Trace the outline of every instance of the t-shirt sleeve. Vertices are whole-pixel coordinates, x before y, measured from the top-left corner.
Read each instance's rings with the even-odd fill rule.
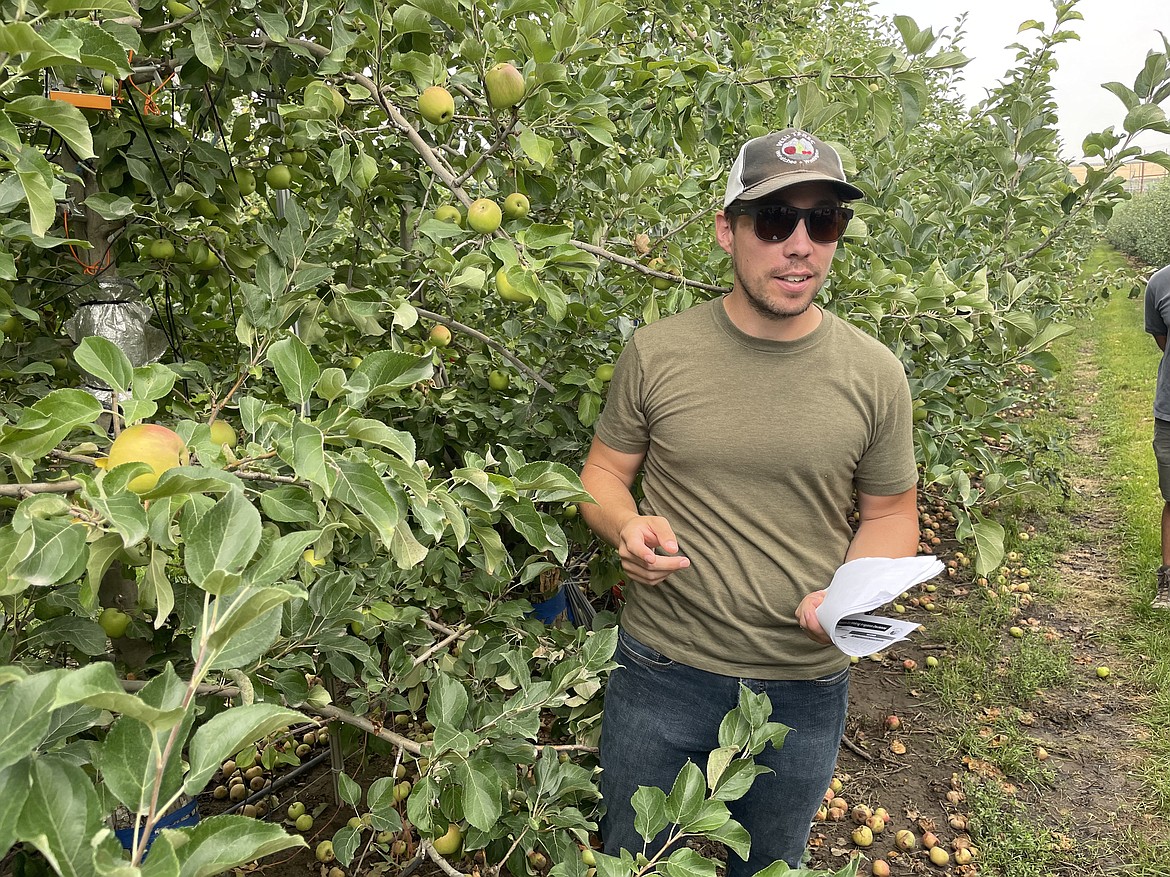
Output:
[[[908,382],[899,362],[896,373],[890,375],[890,390],[884,412],[880,412],[873,439],[859,463],[854,476],[854,484],[858,491],[876,496],[892,496],[908,490],[917,483],[918,477],[913,441],[913,412]]]
[[[1144,303],[1145,325],[1145,332],[1155,336],[1164,336],[1168,335],[1167,326],[1161,309],[1166,296],[1166,289],[1162,288],[1163,284],[1157,284],[1156,277],[1151,279],[1147,285]]]
[[[645,453],[650,443],[649,426],[643,404],[643,372],[635,339],[631,339],[619,357],[608,390],[605,404],[595,428],[595,435],[606,445],[622,453]]]

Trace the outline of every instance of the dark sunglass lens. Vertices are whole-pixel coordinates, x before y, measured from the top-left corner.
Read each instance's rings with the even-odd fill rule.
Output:
[[[787,239],[794,231],[799,217],[795,209],[783,206],[766,206],[760,208],[755,214],[755,231],[758,238],[765,241],[779,242]]]
[[[807,218],[809,237],[815,241],[823,243],[837,242],[844,232],[849,220],[847,212],[839,207],[830,207],[828,208],[818,208],[811,210]]]

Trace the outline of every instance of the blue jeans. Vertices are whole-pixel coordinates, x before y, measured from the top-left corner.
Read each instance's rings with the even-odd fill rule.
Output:
[[[811,823],[831,780],[844,727],[848,696],[848,668],[821,679],[788,681],[741,679],[702,671],[669,659],[621,630],[616,658],[621,665],[610,674],[605,694],[601,749],[601,789],[607,810],[600,823],[605,853],[616,856],[621,848],[653,856],[663,845],[669,828],[647,846],[635,829],[631,797],[639,786],[656,786],[669,793],[678,772],[689,758],[705,772],[708,753],[718,748],[718,728],[725,715],[738,704],[740,683],[756,694],[767,693],[773,706],[771,720],[792,727],[780,751],[769,745],[755,760],[774,772],[758,776],[746,796],[728,804],[733,817],[747,829],[751,838],[750,858],[746,863],[730,850],[727,877],[749,877],[778,859],[798,868],[809,837]]]

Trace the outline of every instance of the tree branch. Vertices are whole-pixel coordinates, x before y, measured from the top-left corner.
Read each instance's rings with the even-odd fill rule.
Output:
[[[422,308],[416,308],[418,314],[422,316],[475,338],[493,349],[515,366],[519,370],[528,375],[541,387],[555,394],[557,389],[498,342],[478,330],[450,318]]]

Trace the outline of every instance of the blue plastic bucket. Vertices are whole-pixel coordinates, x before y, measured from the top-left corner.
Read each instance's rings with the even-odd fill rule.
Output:
[[[533,604],[533,609],[526,616],[535,618],[546,624],[552,624],[565,617],[572,623],[576,623],[574,616],[563,587],[550,598],[541,602]]]
[[[147,851],[162,829],[174,829],[190,827],[198,824],[200,819],[197,808],[198,800],[193,798],[187,803],[160,819],[147,841],[146,847]],[[125,828],[115,829],[115,834],[125,849],[131,850],[134,844],[136,834],[134,826]]]

